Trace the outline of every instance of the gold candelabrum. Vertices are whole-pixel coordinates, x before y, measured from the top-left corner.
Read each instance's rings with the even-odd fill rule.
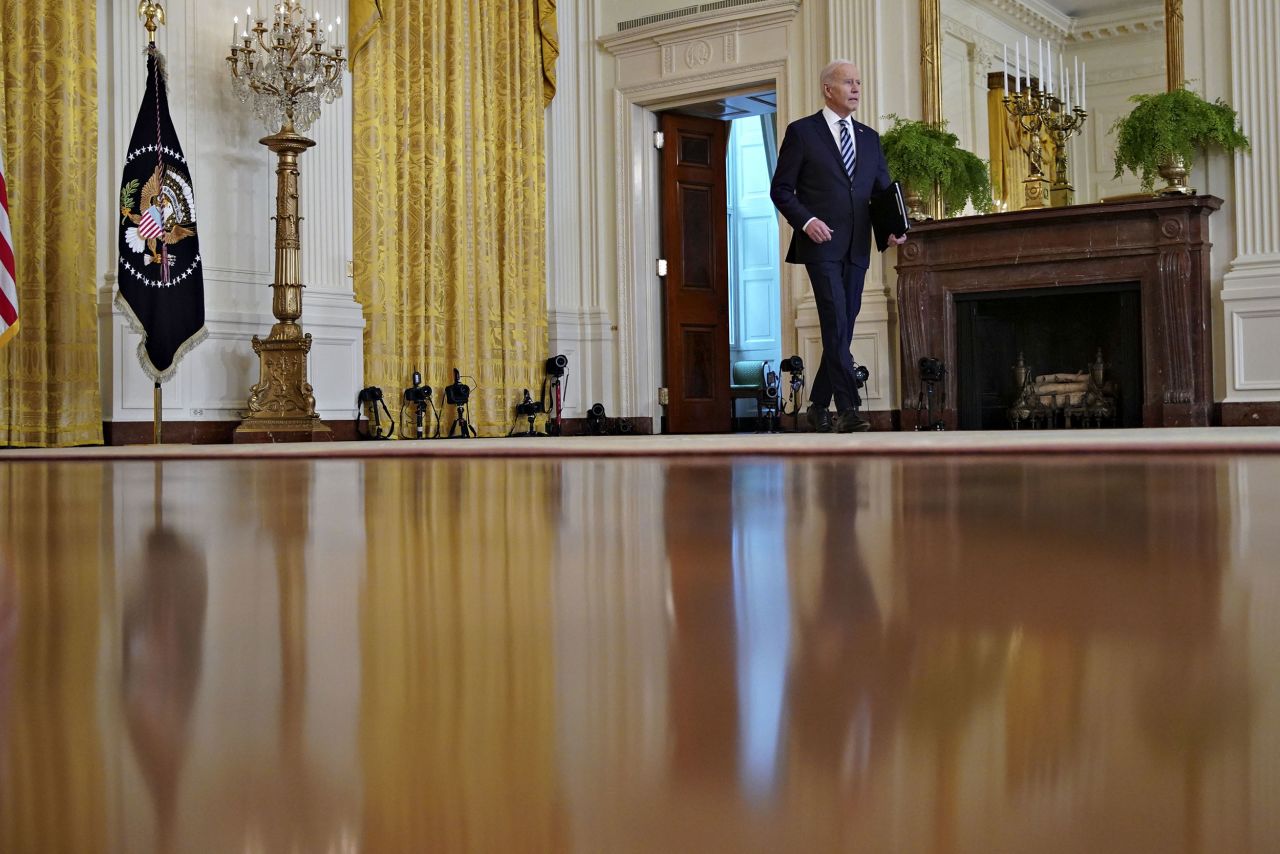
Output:
[[[298,157],[316,142],[302,135],[320,115],[321,102],[330,103],[342,95],[343,46],[326,47],[341,19],[325,25],[319,13],[309,14],[298,0],[276,2],[269,19],[258,14],[251,27],[248,8],[243,30],[237,18],[233,20],[233,40],[228,58],[234,92],[273,133],[259,141],[278,157],[272,311],[277,320],[266,340],[254,335],[252,346],[260,361],[260,379],[250,390],[247,410],[235,434],[236,442],[328,440],[332,433],[316,414],[314,392],[307,375],[307,357],[313,340],[300,327],[302,296]]]
[[[1031,79],[1026,86],[1019,86],[1017,91],[1008,93],[1002,98],[1005,109],[1017,122],[1028,138],[1028,152],[1029,174],[1024,180],[1024,208],[1058,207],[1073,204],[1074,189],[1069,180],[1069,165],[1066,142],[1081,130],[1088,114],[1078,105],[1069,105],[1057,95],[1042,91],[1038,81]],[[1045,171],[1043,146],[1041,140],[1042,133],[1047,133],[1054,144],[1054,179],[1052,185]]]
[[[1054,94],[1045,99],[1043,122],[1054,144],[1055,154],[1054,180],[1051,189],[1051,205],[1056,208],[1074,204],[1074,189],[1070,182],[1067,143],[1072,136],[1080,132],[1088,115],[1080,106],[1069,106]]]

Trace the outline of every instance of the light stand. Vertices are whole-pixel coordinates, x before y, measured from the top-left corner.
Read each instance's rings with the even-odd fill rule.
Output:
[[[916,431],[946,431],[946,425],[944,420],[940,418],[935,420],[933,412],[935,385],[944,381],[947,370],[940,360],[926,357],[920,360],[920,376],[922,387],[917,408],[917,413],[924,409],[927,413],[927,418],[922,426],[917,415]]]

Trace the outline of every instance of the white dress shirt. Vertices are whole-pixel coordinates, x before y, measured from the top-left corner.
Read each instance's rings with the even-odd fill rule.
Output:
[[[825,105],[822,109],[823,116],[826,121],[833,136],[837,151],[840,151],[841,139],[840,124],[842,120],[840,116]],[[857,156],[857,148],[856,137],[851,115],[845,119],[848,123],[850,141],[854,152],[855,163]],[[812,217],[803,224],[802,231],[818,217]]]

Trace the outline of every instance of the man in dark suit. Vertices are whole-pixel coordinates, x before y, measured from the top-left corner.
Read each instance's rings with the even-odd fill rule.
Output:
[[[849,117],[860,101],[861,78],[856,65],[840,59],[824,68],[821,78],[825,107],[817,113],[789,124],[784,136],[771,189],[771,200],[795,230],[786,262],[806,265],[816,303],[822,334],[823,355],[812,384],[807,415],[810,426],[818,432],[864,432],[871,427],[857,412],[860,405],[850,348],[870,257],[871,226],[870,197],[888,187],[891,181],[877,132]],[[838,409],[834,422],[828,410],[833,395]],[[892,246],[905,242],[904,235],[890,238]]]

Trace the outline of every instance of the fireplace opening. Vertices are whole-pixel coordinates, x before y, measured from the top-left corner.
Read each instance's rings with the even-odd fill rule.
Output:
[[[1022,391],[1014,376],[1020,355],[1031,377],[1046,375],[1088,374],[1097,354],[1101,350],[1105,381],[1114,400],[1114,418],[1107,418],[1103,426],[1134,427],[1142,426],[1143,378],[1140,290],[1139,282],[1115,284],[1025,289],[1002,292],[974,292],[958,294],[954,298],[957,329],[956,406],[959,429],[1011,429],[1010,408]],[[1068,420],[1060,414],[1054,424],[1064,426]]]

